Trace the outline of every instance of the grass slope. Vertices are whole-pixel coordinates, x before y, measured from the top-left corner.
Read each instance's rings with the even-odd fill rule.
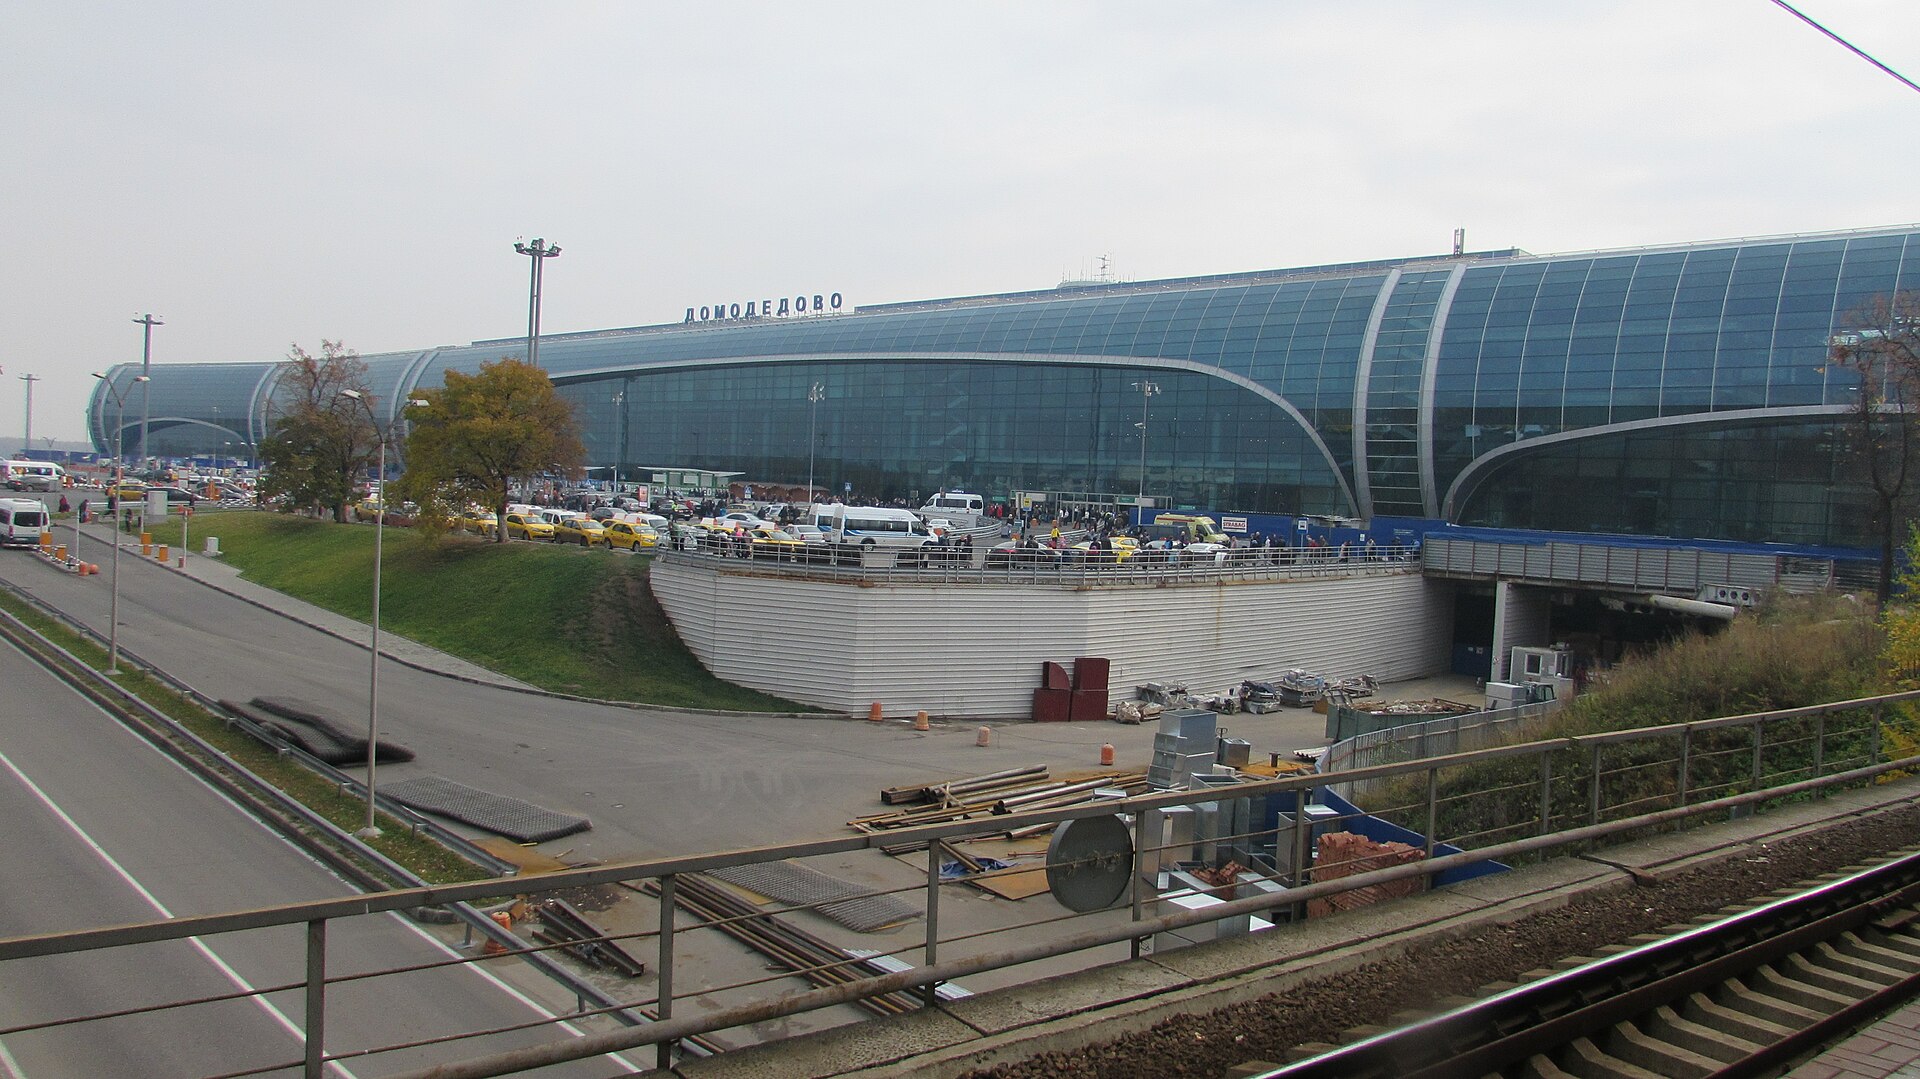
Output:
[[[496,544],[457,534],[430,544],[411,529],[387,527],[383,540],[381,628],[546,689],[602,699],[745,711],[812,710],[714,678],[682,644],[645,582],[652,558],[524,541]],[[203,547],[203,536],[218,536],[223,559],[240,569],[248,580],[362,621],[370,618],[374,531],[369,525],[343,525],[278,514],[234,511],[197,514],[191,520],[191,550]],[[171,522],[155,534],[178,539],[177,526]]]

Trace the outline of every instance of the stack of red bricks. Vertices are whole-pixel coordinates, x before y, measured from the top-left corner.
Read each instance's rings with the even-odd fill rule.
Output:
[[[1347,832],[1331,832],[1318,837],[1315,866],[1310,876],[1316,883],[1424,860],[1425,850],[1398,842],[1377,842],[1361,835]],[[1412,877],[1382,884],[1371,885],[1308,902],[1308,917],[1318,917],[1339,911],[1351,910],[1385,900],[1419,893],[1426,888],[1426,877]]]

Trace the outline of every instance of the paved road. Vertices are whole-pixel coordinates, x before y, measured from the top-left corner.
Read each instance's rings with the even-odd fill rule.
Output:
[[[626,860],[844,834],[848,817],[878,808],[876,792],[884,786],[1035,764],[1077,770],[1095,766],[1102,741],[1116,743],[1122,763],[1145,767],[1152,728],[1110,725],[1002,725],[991,749],[976,748],[974,725],[946,726],[918,735],[903,724],[873,725],[860,720],[725,716],[633,709],[512,692],[385,663],[380,677],[381,731],[419,753],[416,763],[381,768],[383,782],[432,773],[592,819],[593,829],[558,842],[572,859]],[[368,668],[363,627],[242,582],[222,565],[190,554],[188,574],[121,554],[121,645],[213,697],[245,700],[256,695],[293,696],[328,705],[350,726],[365,723]],[[105,635],[109,597],[108,573],[82,578],[59,572],[26,553],[0,552],[0,577]],[[1275,730],[1272,748],[1319,744],[1320,716],[1236,717],[1235,735],[1248,736],[1255,720]],[[195,572],[225,586],[258,593],[280,608],[351,634],[346,641],[205,586]],[[81,557],[107,566],[106,530],[89,529]]]
[[[7,872],[0,873],[0,937],[142,921],[351,894],[347,884],[11,648],[0,644],[0,680],[11,704],[0,721],[0,818],[6,821]],[[0,1026],[299,981],[303,976],[303,931],[290,928],[17,962],[0,981]],[[8,1036],[0,1047],[0,1076],[204,1075],[299,1059],[304,996],[296,992],[198,1007],[184,1023],[180,1013],[133,1017]],[[329,992],[328,1049],[342,1052],[485,1027],[527,1022],[549,1014],[481,970],[453,968],[339,986]],[[381,915],[335,923],[329,933],[330,974],[439,961],[457,954],[403,918]],[[354,1063],[335,1074],[376,1075],[479,1053],[481,1045],[390,1053]],[[553,1073],[600,1077],[616,1071],[604,1058]],[[487,1043],[495,1049],[540,1040],[523,1034]]]

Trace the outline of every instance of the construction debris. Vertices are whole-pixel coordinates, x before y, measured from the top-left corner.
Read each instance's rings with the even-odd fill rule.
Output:
[[[897,810],[857,817],[847,823],[856,830],[868,834],[917,825],[969,820],[1032,810],[1062,807],[1095,800],[1097,791],[1108,789],[1124,790],[1128,795],[1143,793],[1147,788],[1145,772],[1106,773],[1093,780],[1066,782],[1052,780],[1045,768],[1027,768],[913,788],[889,788],[881,797],[909,798],[914,790],[928,791],[928,802]],[[921,849],[925,844],[906,844],[887,853]],[[990,833],[1018,837],[1008,832]]]
[[[592,965],[626,977],[639,977],[645,970],[644,965],[611,940],[606,933],[595,926],[576,908],[560,898],[548,898],[537,907],[543,928],[533,931],[532,938],[541,943],[563,946],[563,950]]]
[[[887,973],[889,968],[851,953],[794,926],[773,914],[764,913],[714,880],[701,874],[684,874],[675,878],[674,899],[675,905],[773,960],[776,964],[818,987],[844,984]],[[919,998],[903,991],[858,1000],[856,1004],[876,1015],[901,1015],[919,1008]],[[659,896],[659,883],[649,878],[641,886],[648,895]]]

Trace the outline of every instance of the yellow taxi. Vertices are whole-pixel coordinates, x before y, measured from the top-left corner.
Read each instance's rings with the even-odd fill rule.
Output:
[[[553,526],[535,513],[512,512],[506,515],[506,531],[509,538],[550,540],[554,538],[555,531]]]
[[[736,535],[732,553],[755,559],[767,559],[781,561],[791,561],[800,559],[805,551],[805,543],[792,534],[772,525],[764,525],[748,530],[747,537],[749,542],[743,551]]]
[[[645,523],[620,520],[613,520],[605,523],[604,528],[609,546],[636,551],[656,548],[659,543],[659,534]]]
[[[1138,542],[1131,536],[1115,536],[1109,538],[1109,551],[1095,551],[1092,541],[1084,541],[1074,544],[1072,549],[1080,559],[1113,563],[1125,562],[1138,551]]]
[[[122,481],[107,488],[107,495],[119,501],[140,501],[145,499],[146,484],[130,481]]]
[[[609,540],[605,530],[599,522],[585,516],[575,516],[561,520],[554,529],[554,541],[564,543],[577,543],[583,547],[608,546]]]
[[[456,520],[456,527],[484,536],[491,537],[496,533],[498,523],[495,515],[478,507],[470,507]]]

